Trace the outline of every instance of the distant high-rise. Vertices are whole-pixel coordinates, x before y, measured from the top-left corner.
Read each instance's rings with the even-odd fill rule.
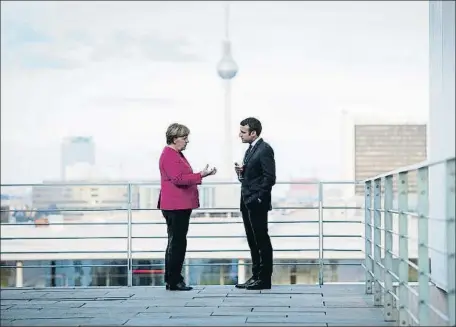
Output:
[[[92,137],[75,136],[73,137],[68,137],[63,140],[61,147],[61,179],[64,180],[67,178],[67,169],[78,164],[86,164],[91,166],[95,165],[95,144]]]
[[[399,112],[351,112],[344,110],[341,114],[341,150],[342,159],[341,171],[344,179],[361,181],[403,167],[427,160],[427,120],[422,116],[415,114],[411,115]],[[358,185],[357,187],[347,186],[343,188],[345,196],[362,196],[364,192],[364,185]],[[409,176],[409,192],[416,193],[416,172],[411,172]],[[392,189],[396,190],[396,178],[394,178]]]
[[[355,180],[362,180],[402,167],[418,163],[427,159],[427,136],[425,124],[355,124],[354,128],[355,168]],[[416,193],[416,176],[410,173],[409,182],[409,192]],[[362,184],[356,187],[356,194],[363,194],[364,190]]]

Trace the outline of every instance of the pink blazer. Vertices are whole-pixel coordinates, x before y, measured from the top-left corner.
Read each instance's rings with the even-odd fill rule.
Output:
[[[159,168],[161,176],[161,189],[158,202],[158,208],[164,210],[171,210],[194,209],[199,207],[199,197],[197,185],[201,184],[202,178],[199,173],[194,173],[189,163],[182,153],[166,146],[163,150],[159,160]]]

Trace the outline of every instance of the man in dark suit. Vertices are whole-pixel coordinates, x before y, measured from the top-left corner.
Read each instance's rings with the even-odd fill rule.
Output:
[[[274,151],[270,145],[260,138],[262,127],[261,122],[255,118],[249,117],[240,122],[240,131],[239,135],[243,143],[248,143],[249,147],[246,151],[242,165],[236,164],[235,170],[241,183],[241,196],[240,207],[252,260],[252,272],[253,276],[247,280],[244,284],[237,284],[236,288],[244,288],[250,290],[271,289],[271,279],[273,268],[273,251],[268,231],[268,211],[272,210],[271,201],[271,192],[276,180],[276,172],[274,155]]]

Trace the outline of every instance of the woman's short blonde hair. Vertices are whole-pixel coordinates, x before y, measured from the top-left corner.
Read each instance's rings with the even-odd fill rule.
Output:
[[[187,137],[190,133],[190,131],[188,127],[184,125],[176,123],[172,123],[168,128],[166,132],[166,141],[168,145],[173,144],[174,140],[179,137]]]

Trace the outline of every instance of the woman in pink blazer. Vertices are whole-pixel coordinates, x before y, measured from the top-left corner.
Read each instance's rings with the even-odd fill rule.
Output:
[[[159,161],[159,168],[161,176],[161,189],[158,202],[158,207],[162,212],[167,224],[168,242],[165,257],[165,277],[166,289],[171,290],[188,291],[193,288],[186,285],[181,274],[186,252],[187,242],[187,234],[192,210],[199,207],[199,197],[197,185],[202,184],[202,179],[216,173],[216,169],[209,170],[207,165],[202,172],[194,173],[192,168],[182,152],[186,147],[189,142],[188,138],[190,131],[186,126],[175,123],[168,127],[166,134],[166,138],[167,146],[164,148]]]

